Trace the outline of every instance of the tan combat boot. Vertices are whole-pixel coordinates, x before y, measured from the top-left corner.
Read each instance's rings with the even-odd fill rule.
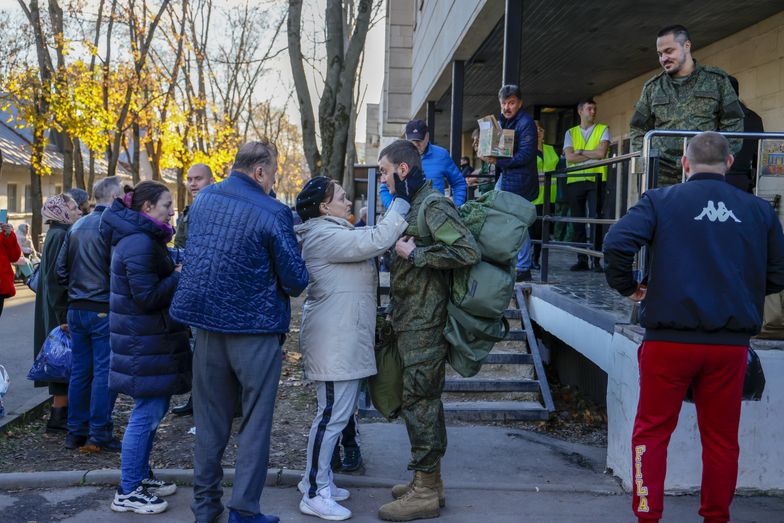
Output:
[[[411,486],[405,494],[398,499],[384,505],[379,509],[378,516],[381,520],[392,521],[409,521],[419,519],[435,518],[440,516],[437,472],[428,473],[416,470]]]
[[[440,461],[436,466],[435,470],[437,489],[439,501],[439,507],[445,507],[445,494],[441,474]],[[406,484],[397,484],[392,489],[392,495],[394,499],[399,499],[409,491],[413,484],[413,478],[412,481]]]

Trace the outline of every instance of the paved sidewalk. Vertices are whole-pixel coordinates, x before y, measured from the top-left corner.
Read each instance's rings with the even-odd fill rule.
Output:
[[[0,317],[0,364],[4,366],[8,372],[11,380],[9,390],[3,401],[5,405],[6,416],[0,418],[0,428],[49,398],[47,388],[35,388],[32,381],[25,379],[33,361],[33,324],[35,301],[35,295],[25,285],[16,285],[17,295],[5,301],[3,313]]]
[[[603,495],[584,493],[527,492],[496,490],[458,490],[448,489],[446,506],[439,521],[446,523],[519,523],[523,522],[550,523],[633,523],[630,495]],[[167,498],[170,507],[165,513],[155,516],[143,516],[130,513],[114,513],[109,509],[114,490],[109,487],[75,487],[65,489],[27,490],[8,494],[0,492],[0,513],[4,522],[39,522],[86,523],[193,522],[189,505],[193,491],[188,487],[180,488],[176,494]],[[732,508],[733,523],[774,523],[784,521],[781,499],[764,498],[736,498]],[[314,517],[302,515],[297,508],[301,495],[295,488],[268,487],[262,495],[262,510],[280,517],[282,522],[315,522],[320,520]],[[391,499],[388,489],[351,489],[352,497],[343,504],[355,513],[350,521],[358,523],[378,522],[376,515],[378,507]],[[663,523],[696,523],[702,520],[697,515],[699,501],[696,496],[667,497]],[[228,514],[224,512],[218,523],[226,523]],[[230,488],[226,490],[224,502],[229,499]]]
[[[622,492],[614,478],[603,473],[604,450],[560,441],[539,434],[500,427],[449,426],[449,449],[442,465],[448,502],[440,520],[446,523],[593,522],[633,522],[630,496]],[[169,522],[194,521],[189,508],[193,490],[182,485],[177,494],[169,498],[170,508],[165,514],[148,518],[133,514],[115,514],[109,508],[119,471],[75,471],[71,473],[0,474],[0,522],[53,521],[95,523],[152,521]],[[362,449],[367,468],[364,476],[337,475],[336,483],[351,489],[353,497],[344,504],[355,513],[351,521],[361,522],[377,521],[377,507],[390,500],[389,486],[410,476],[406,470],[407,438],[402,424],[362,423],[360,427]],[[300,514],[298,508],[300,495],[294,487],[300,472],[271,470],[261,502],[263,511],[280,516],[283,522],[314,522],[318,519]],[[736,497],[733,507],[733,522],[766,523],[784,522],[784,497]],[[697,515],[700,499],[696,496],[668,496],[663,522],[686,523],[702,521]],[[190,471],[160,471],[159,476],[175,478],[183,485],[188,485],[192,477]],[[226,504],[230,497],[230,487],[222,498]],[[219,521],[225,523],[228,517],[225,513]]]

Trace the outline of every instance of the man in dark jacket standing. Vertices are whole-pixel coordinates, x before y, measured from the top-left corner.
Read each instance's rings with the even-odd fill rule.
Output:
[[[499,158],[491,157],[482,159],[496,166],[496,172],[501,172],[496,189],[512,192],[530,201],[537,200],[539,188],[537,166],[537,128],[531,116],[523,109],[521,89],[515,85],[505,85],[500,89],[498,97],[501,107],[499,122],[502,128],[515,130],[513,154],[512,158]],[[526,239],[518,255],[516,281],[530,281],[533,250],[530,235]]]
[[[715,132],[705,132],[692,139],[681,162],[688,177],[687,183],[647,191],[633,208],[610,229],[604,244],[607,283],[623,295],[641,303],[641,325],[647,330],[638,353],[640,373],[640,395],[632,439],[633,509],[640,522],[656,522],[662,517],[668,440],[676,426],[681,404],[690,385],[693,390],[703,448],[703,468],[700,515],[709,523],[727,522],[738,471],[738,428],[749,338],[761,329],[764,296],[784,290],[784,234],[771,204],[727,184],[723,176],[733,161],[726,138]],[[650,269],[647,288],[634,280],[632,265],[635,254],[645,245],[650,246]]]
[[[293,229],[291,209],[270,196],[277,169],[277,149],[270,143],[248,142],[240,148],[228,179],[203,189],[189,210],[189,231],[181,278],[171,309],[171,317],[197,329],[193,368],[193,398],[196,433],[193,510],[197,522],[213,521],[223,512],[221,483],[223,476],[221,459],[230,435],[236,401],[241,395],[243,420],[238,437],[239,447],[230,511],[229,523],[249,521],[261,523],[277,522],[279,518],[261,515],[259,502],[266,476],[273,411],[282,360],[281,345],[290,323],[290,296],[298,296],[307,287],[308,275]]]
[[[77,221],[67,233],[57,261],[57,275],[59,283],[68,289],[68,307],[67,320],[72,342],[72,366],[69,390],[68,432],[65,443],[67,449],[81,448],[85,451],[120,451],[120,442],[113,438],[112,413],[116,394],[108,390],[110,354],[109,308],[111,247],[101,235],[99,228],[104,210],[117,198],[122,195],[122,184],[118,177],[107,177],[96,183],[93,190],[96,201],[95,209]]]
[[[213,183],[214,179],[212,171],[208,165],[201,163],[197,163],[190,167],[187,173],[186,180],[187,187],[194,199],[202,189]],[[178,221],[176,231],[174,242],[174,247],[178,249],[185,249],[188,233],[188,214],[190,209],[190,205],[185,207]],[[192,398],[190,395],[187,402],[172,409],[172,413],[176,415],[192,415],[193,411],[192,402]]]

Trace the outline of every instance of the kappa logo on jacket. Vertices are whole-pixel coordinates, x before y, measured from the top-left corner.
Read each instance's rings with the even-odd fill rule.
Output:
[[[710,200],[699,215],[693,219],[701,221],[703,218],[707,218],[711,222],[717,221],[724,223],[731,217],[737,224],[742,222],[734,215],[733,211],[729,210],[723,202],[719,201],[718,203],[718,207],[715,206],[714,201]]]

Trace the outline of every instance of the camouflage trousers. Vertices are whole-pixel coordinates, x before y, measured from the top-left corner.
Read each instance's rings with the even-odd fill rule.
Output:
[[[397,332],[397,345],[403,361],[403,394],[401,415],[406,425],[411,447],[411,460],[408,466],[409,470],[432,472],[445,453],[447,445],[447,438],[443,406],[441,398],[445,380],[445,366],[447,350],[447,343],[443,335],[443,328]]]

